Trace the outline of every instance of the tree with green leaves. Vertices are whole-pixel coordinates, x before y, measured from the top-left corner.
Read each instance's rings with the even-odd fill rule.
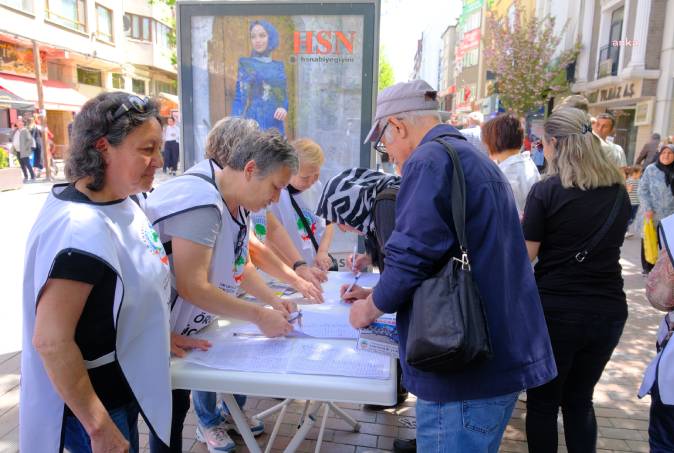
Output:
[[[388,87],[393,84],[395,80],[393,68],[392,67],[385,55],[383,49],[380,49],[379,56],[379,64],[378,87],[378,92]]]
[[[492,11],[488,12],[486,19],[487,34],[484,43],[484,59],[487,70],[494,72],[496,76],[495,91],[505,108],[518,115],[522,116],[545,105],[549,99],[568,91],[568,82],[565,76],[567,67],[576,59],[580,49],[579,44],[563,52],[557,57],[553,58],[561,38],[555,35],[555,18],[549,15],[543,18],[531,17],[527,14],[521,0],[514,0],[514,14],[501,16]],[[568,22],[562,29],[562,34],[567,27]]]

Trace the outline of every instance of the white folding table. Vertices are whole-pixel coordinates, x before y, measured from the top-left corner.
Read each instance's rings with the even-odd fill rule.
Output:
[[[257,415],[261,418],[280,410],[276,425],[273,430],[266,451],[270,449],[288,405],[292,400],[307,400],[307,404],[301,425],[284,452],[291,453],[298,447],[317,418],[321,408],[324,407],[324,417],[319,434],[316,451],[319,451],[328,411],[332,409],[341,417],[351,424],[355,432],[359,428],[358,423],[332,403],[350,403],[384,405],[393,405],[396,401],[396,360],[391,358],[389,379],[376,379],[325,375],[231,371],[212,368],[192,363],[180,358],[173,358],[171,366],[173,388],[218,392],[223,394],[223,399],[227,406],[246,445],[251,452],[258,453],[262,451],[253,436],[247,420],[233,396],[239,394],[260,397],[274,397],[287,399],[275,407]],[[240,323],[236,321],[228,321],[224,327],[215,323],[209,328],[220,329],[233,329]],[[355,342],[355,340],[322,339],[319,341],[337,344],[341,342]],[[335,286],[328,283],[324,287],[326,294],[334,294]],[[310,338],[292,338],[287,341],[318,341]],[[338,308],[348,311],[348,305]]]

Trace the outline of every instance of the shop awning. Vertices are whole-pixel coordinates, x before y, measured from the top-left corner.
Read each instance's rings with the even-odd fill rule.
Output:
[[[13,108],[21,110],[30,109],[34,107],[33,102],[28,101],[24,100],[4,89],[0,87],[0,108]]]
[[[44,106],[46,110],[75,111],[79,111],[84,103],[89,99],[61,81],[43,80],[43,88]],[[36,107],[38,99],[35,78],[23,77],[7,74],[0,74],[0,88],[26,101],[31,101]]]
[[[170,93],[160,92],[158,96],[160,103],[160,114],[166,117],[171,116],[171,111],[179,109],[179,97]]]

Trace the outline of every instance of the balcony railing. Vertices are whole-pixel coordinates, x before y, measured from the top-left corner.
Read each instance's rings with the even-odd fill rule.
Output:
[[[609,76],[617,76],[618,71],[620,48],[617,46],[607,45],[600,48],[598,66],[597,79]]]

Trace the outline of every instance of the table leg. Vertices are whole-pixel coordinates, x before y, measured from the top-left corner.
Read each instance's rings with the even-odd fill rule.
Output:
[[[312,401],[309,410],[308,408],[307,414],[298,430],[295,434],[286,448],[285,447],[284,453],[294,453],[305,439],[309,431],[316,421],[316,416],[321,407],[325,403],[318,401]]]
[[[293,400],[287,399],[282,403],[270,409],[275,409],[282,405],[281,410],[277,418],[273,429],[266,446],[265,453],[269,453],[271,449],[277,435],[288,406]],[[264,412],[268,416],[269,410]],[[260,415],[258,413],[258,418]]]
[[[247,447],[251,453],[262,453],[262,452],[253,435],[245,415],[244,415],[234,397],[232,394],[221,394],[229,412],[233,419]]]
[[[323,417],[320,428],[315,449],[315,453],[319,453],[320,449],[324,435],[325,428],[329,413],[330,408],[330,404],[325,404],[325,408],[324,410]]]
[[[359,432],[360,428],[360,423],[358,422],[352,417],[347,413],[332,402],[327,402],[328,406],[341,418],[351,426],[354,432]]]

